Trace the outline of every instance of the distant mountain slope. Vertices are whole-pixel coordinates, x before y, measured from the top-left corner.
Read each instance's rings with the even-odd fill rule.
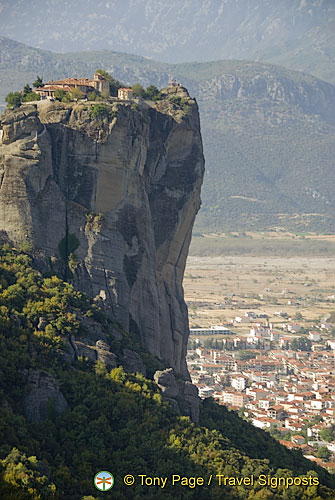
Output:
[[[0,34],[40,48],[61,52],[108,49],[132,53],[169,62],[202,61],[217,59],[245,59],[266,61],[309,72],[328,81],[335,81],[335,39],[334,35],[335,5],[333,0],[208,0],[204,2],[200,0],[169,0],[82,0],[79,8],[77,3],[64,0],[49,3],[42,0],[32,0],[28,2],[0,0]]]
[[[0,41],[0,100],[11,90],[22,88],[24,84],[35,79],[37,74],[47,79],[71,75],[80,76],[90,75],[99,67],[103,67],[125,83],[133,84],[138,81],[144,85],[154,84],[163,88],[173,76],[186,86],[199,103],[206,164],[205,182],[202,191],[203,205],[196,222],[198,230],[226,230],[265,229],[276,226],[297,230],[335,231],[335,171],[334,167],[335,147],[335,86],[305,74],[269,64],[244,61],[219,61],[203,63],[171,64],[154,62],[142,57],[109,51],[74,53],[63,55],[31,48],[3,37]]]
[[[198,83],[201,92],[195,92],[199,97],[207,171],[202,192],[203,206],[196,224],[200,230],[217,229],[233,230],[238,229],[260,229],[278,226],[295,230],[334,231],[335,133],[334,121],[335,97],[335,87],[312,77],[273,66],[243,62],[221,69],[220,73]]]

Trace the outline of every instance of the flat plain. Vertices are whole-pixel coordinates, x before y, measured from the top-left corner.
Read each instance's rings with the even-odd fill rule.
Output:
[[[248,333],[250,324],[265,321],[258,318],[250,319],[246,317],[245,312],[252,311],[257,315],[265,313],[270,321],[279,327],[285,322],[298,323],[304,328],[313,329],[335,310],[335,240],[333,235],[301,235],[261,233],[239,237],[235,235],[205,236],[192,241],[190,256],[187,261],[184,282],[185,299],[189,308],[190,327],[207,327],[211,325],[232,324],[235,317],[243,318],[239,324],[235,322],[233,330],[243,333]]]

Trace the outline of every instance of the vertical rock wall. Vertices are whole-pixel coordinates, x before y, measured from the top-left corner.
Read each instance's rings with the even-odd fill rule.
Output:
[[[197,105],[182,87],[166,89],[158,103],[111,101],[108,105],[108,118],[91,119],[91,103],[66,104],[40,102],[36,105],[25,105],[17,110],[6,110],[1,118],[0,181],[0,231],[14,244],[29,241],[47,262],[62,267],[78,288],[99,299],[110,315],[126,329],[135,332],[152,354],[165,361],[187,380],[188,376],[185,360],[188,331],[187,309],[183,297],[182,280],[195,216],[200,206],[200,191],[204,170],[204,163]]]

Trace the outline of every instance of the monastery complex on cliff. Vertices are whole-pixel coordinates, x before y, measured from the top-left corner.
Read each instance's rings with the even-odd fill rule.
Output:
[[[54,98],[55,90],[61,90],[65,92],[69,92],[76,88],[82,92],[84,96],[93,91],[103,93],[108,96],[110,92],[109,82],[107,78],[99,73],[95,73],[93,79],[83,78],[69,78],[48,82],[41,87],[35,89],[33,90],[43,98]],[[128,88],[120,88],[118,91],[118,98],[124,100],[133,98],[132,89]]]
[[[83,78],[68,78],[60,80],[52,81],[47,82],[43,87],[37,88],[33,91],[37,93],[42,97],[54,97],[55,90],[62,90],[68,92],[76,88],[77,88],[86,95],[89,92],[95,90],[99,92],[106,92],[109,96],[109,82],[107,78],[100,74],[96,72],[93,79]]]

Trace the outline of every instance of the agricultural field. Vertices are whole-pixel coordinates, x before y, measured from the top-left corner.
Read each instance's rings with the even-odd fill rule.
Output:
[[[242,334],[248,332],[252,323],[265,322],[263,318],[248,319],[244,314],[249,311],[268,316],[269,321],[279,328],[286,322],[299,323],[303,328],[312,329],[335,311],[335,237],[324,235],[280,233],[252,233],[221,235],[207,235],[193,238],[190,253],[187,262],[184,281],[185,298],[189,308],[190,327],[207,327],[213,325],[225,324],[231,326],[235,317],[243,318],[240,323],[234,322],[232,330]]]

